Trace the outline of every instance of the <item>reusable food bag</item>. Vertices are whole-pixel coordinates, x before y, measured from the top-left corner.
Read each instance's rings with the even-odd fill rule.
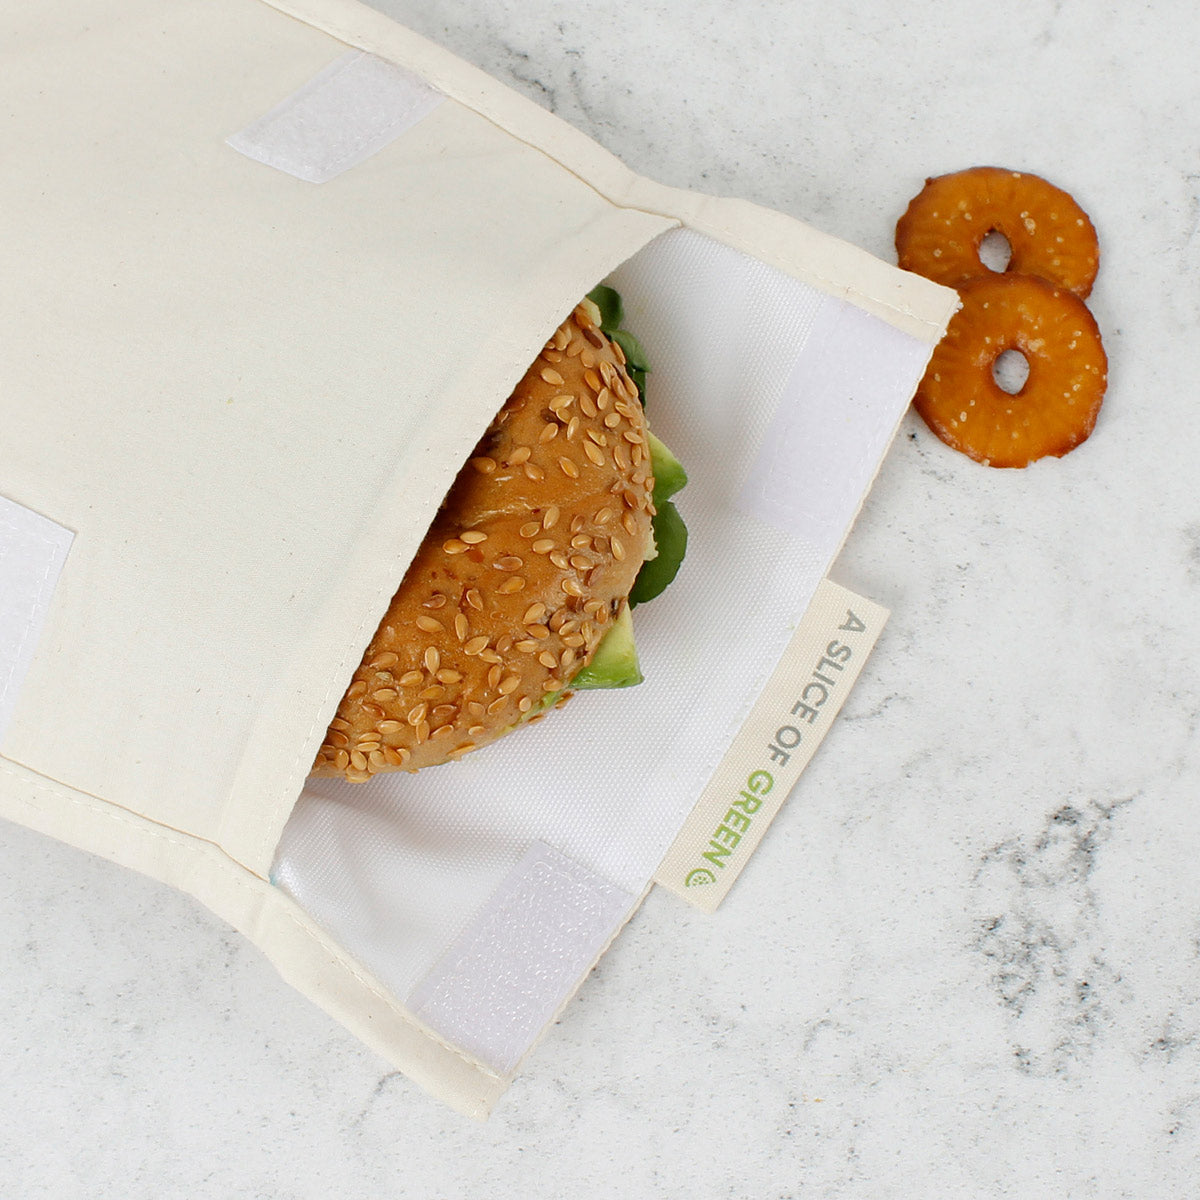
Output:
[[[654,880],[699,798],[727,776],[736,810],[721,797],[678,887],[713,884],[766,796],[786,793],[784,761],[811,717],[766,718],[758,768],[740,740],[814,596],[823,597],[848,658],[863,614],[823,581],[955,302],[955,296],[772,211],[664,187],[636,175],[587,138],[477,71],[353,0],[77,0],[4,6],[0,259],[9,284],[0,341],[0,813],[189,892],[261,947],[284,977],[414,1079],[465,1112],[484,1115]],[[646,683],[632,690],[584,695],[550,718],[458,763],[357,786],[305,778],[340,695],[456,472],[528,364],[578,299],[608,278],[651,361],[647,413],[692,476],[678,503],[691,529],[690,550],[673,588],[634,615]],[[829,649],[824,679],[846,665]]]

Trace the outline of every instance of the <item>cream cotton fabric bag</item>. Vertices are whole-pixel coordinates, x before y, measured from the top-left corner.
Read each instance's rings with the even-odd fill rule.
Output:
[[[260,946],[289,981],[425,1087],[466,1112],[482,1116],[632,910],[753,703],[842,541],[954,303],[954,296],[774,212],[663,187],[634,174],[577,131],[379,14],[348,0],[3,4],[4,269],[13,286],[0,340],[0,814],[186,890]],[[616,283],[653,366],[648,413],[693,477],[680,499],[693,539],[677,584],[636,616],[647,684],[626,694],[596,695],[460,764],[359,787],[304,779],[348,678],[461,462],[548,335],[583,294],[605,277]]]

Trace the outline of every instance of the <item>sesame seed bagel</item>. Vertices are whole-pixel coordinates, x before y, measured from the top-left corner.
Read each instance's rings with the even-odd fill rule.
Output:
[[[385,771],[412,771],[453,760],[494,740],[538,712],[593,655],[611,621],[621,611],[650,547],[653,481],[644,415],[620,348],[601,333],[595,307],[585,300],[560,326],[493,421],[457,478],[410,566],[332,721],[312,773],[360,782]]]

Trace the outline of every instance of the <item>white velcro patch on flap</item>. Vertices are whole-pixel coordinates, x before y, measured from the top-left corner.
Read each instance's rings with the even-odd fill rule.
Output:
[[[52,521],[0,495],[0,743],[4,737],[13,714],[21,685],[30,666],[56,584],[74,536],[72,532]]]
[[[443,1037],[503,1075],[511,1072],[558,1010],[571,996],[634,906],[636,897],[542,842],[535,842],[466,930],[410,996],[408,1007]]]
[[[371,157],[434,110],[445,98],[412,73],[377,56],[354,50],[340,57],[313,79],[258,120],[227,139],[229,145],[249,157],[308,182],[323,183]]]

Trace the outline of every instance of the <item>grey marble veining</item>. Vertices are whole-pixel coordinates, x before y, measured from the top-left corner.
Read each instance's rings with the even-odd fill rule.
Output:
[[[1200,16],[1191,4],[1028,3],[1017,16],[986,5],[632,4],[569,8],[546,0],[375,0],[379,7],[521,90],[656,179],[776,206],[890,260],[893,223],[927,175],[990,161],[1043,173],[1074,193],[1098,225],[1104,258],[1091,300],[1110,358],[1109,394],[1093,439],[1067,458],[1012,472],[988,471],[948,450],[908,417],[838,565],[837,578],[890,607],[893,615],[842,716],[725,907],[708,919],[655,892],[541,1047],[490,1123],[479,1127],[439,1108],[281,983],[256,952],[181,895],[18,829],[0,829],[1,1045],[0,1193],[17,1197],[559,1196],[784,1198],[973,1197],[1187,1198],[1200,1194],[1200,550],[1200,137]]]

